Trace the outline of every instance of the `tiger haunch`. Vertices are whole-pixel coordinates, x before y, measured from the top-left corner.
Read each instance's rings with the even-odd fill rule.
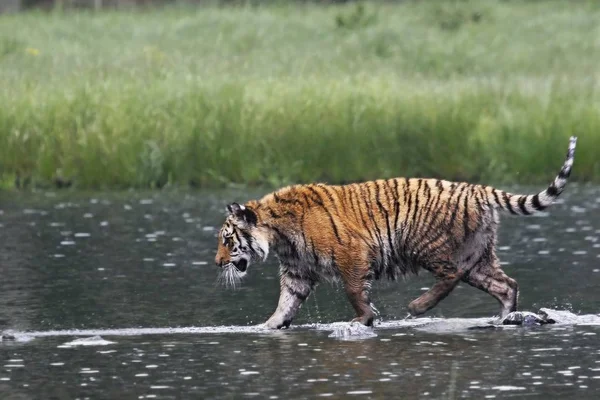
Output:
[[[394,280],[403,275],[426,269],[439,279],[432,288],[409,304],[410,314],[419,315],[432,308],[450,293],[459,282],[465,282],[490,294],[500,302],[502,317],[517,309],[518,284],[501,270],[496,253],[496,240],[499,208],[518,215],[527,215],[546,209],[564,190],[573,163],[576,140],[573,136],[570,141],[567,157],[559,174],[546,190],[534,195],[515,195],[486,186],[432,179],[416,179],[400,178],[343,185],[310,184],[289,186],[243,205],[235,203],[228,206],[229,215],[220,231],[216,262],[220,266],[235,267],[243,274],[251,263],[266,259],[269,252],[275,253],[280,263],[280,299],[276,310],[265,325],[271,328],[288,327],[296,313],[317,283],[323,280],[340,280],[356,313],[356,321],[369,325],[373,323],[374,311],[370,297],[371,281],[385,277]]]

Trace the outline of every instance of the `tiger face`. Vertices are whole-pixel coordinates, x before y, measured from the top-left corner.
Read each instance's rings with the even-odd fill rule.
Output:
[[[228,215],[223,225],[218,234],[218,245],[215,260],[216,265],[222,268],[220,279],[225,285],[235,287],[238,282],[246,275],[248,267],[254,262],[266,260],[269,249],[268,240],[265,234],[259,225],[257,214],[248,207],[233,203],[227,206]]]

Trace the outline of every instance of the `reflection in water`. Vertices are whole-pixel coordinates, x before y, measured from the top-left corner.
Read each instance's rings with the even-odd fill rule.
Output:
[[[406,305],[434,281],[427,275],[398,283],[377,282],[373,297],[386,329],[376,329],[377,336],[362,340],[344,341],[329,337],[333,326],[312,324],[349,320],[353,315],[341,288],[321,285],[303,307],[294,329],[286,332],[261,332],[250,326],[264,322],[274,309],[278,295],[277,266],[274,261],[252,267],[241,288],[233,291],[215,285],[218,272],[213,265],[216,228],[222,223],[225,203],[257,197],[262,193],[226,192],[102,193],[14,194],[0,192],[0,331],[41,333],[31,340],[0,342],[0,392],[3,398],[38,398],[42,393],[55,398],[237,398],[244,397],[311,398],[320,396],[376,398],[391,397],[415,398],[556,397],[594,398],[600,387],[599,327],[576,318],[576,324],[493,330],[454,329],[452,317],[489,319],[499,310],[493,298],[463,284],[429,314],[431,324],[396,323],[406,316]],[[499,253],[506,272],[521,284],[520,308],[535,311],[542,307],[570,310],[576,314],[594,314],[600,311],[600,188],[570,185],[561,202],[541,217],[504,217],[500,233]],[[214,330],[227,325],[248,326],[244,332]],[[89,332],[64,332],[60,337],[50,330],[85,329]],[[100,336],[82,344],[80,336]],[[145,328],[179,328],[172,332]],[[530,188],[512,188],[514,192],[527,192]],[[185,331],[193,325],[201,331]],[[133,335],[122,334],[127,327]]]

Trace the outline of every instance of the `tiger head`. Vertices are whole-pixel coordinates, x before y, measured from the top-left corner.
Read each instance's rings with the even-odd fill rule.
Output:
[[[246,275],[248,267],[254,262],[267,260],[269,248],[269,242],[266,230],[260,226],[258,215],[248,206],[233,203],[227,206],[228,216],[218,234],[218,244],[215,262],[222,269],[220,280],[227,285],[233,287]]]

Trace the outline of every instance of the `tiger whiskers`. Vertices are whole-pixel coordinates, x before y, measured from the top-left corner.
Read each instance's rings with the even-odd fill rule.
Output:
[[[223,267],[221,272],[218,278],[218,282],[223,285],[227,287],[235,289],[240,284],[241,280],[245,275],[247,273],[239,271],[232,262]]]

